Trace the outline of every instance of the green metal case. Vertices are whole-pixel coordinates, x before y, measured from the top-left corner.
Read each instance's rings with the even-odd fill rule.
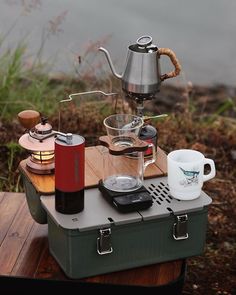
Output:
[[[42,194],[36,190],[34,186],[24,174],[22,173],[23,182],[26,195],[27,202],[30,213],[32,217],[37,223],[42,224],[46,224],[47,222],[47,214],[43,207],[42,206],[40,198]]]
[[[42,205],[47,213],[48,233],[50,251],[64,271],[68,277],[76,279],[121,270],[167,261],[190,257],[202,254],[204,250],[207,225],[207,219],[208,205],[212,202],[211,198],[202,192],[199,198],[191,201],[181,201],[174,199],[169,195],[166,177],[145,180],[144,184],[153,198],[154,204],[148,209],[130,213],[120,213],[105,200],[97,188],[85,190],[85,210],[77,214],[69,215],[61,214],[55,210],[55,196],[41,196]]]

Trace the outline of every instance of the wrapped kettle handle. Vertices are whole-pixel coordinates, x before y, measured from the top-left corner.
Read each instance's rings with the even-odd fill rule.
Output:
[[[158,51],[159,55],[167,55],[169,57],[175,68],[174,71],[172,71],[168,73],[161,75],[161,81],[165,81],[163,80],[171,78],[178,76],[181,70],[181,66],[175,54],[171,49],[167,48],[159,48]]]

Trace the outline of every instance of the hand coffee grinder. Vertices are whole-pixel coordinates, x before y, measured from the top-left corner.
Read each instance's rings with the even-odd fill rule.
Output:
[[[122,89],[127,97],[133,99],[137,104],[137,115],[145,119],[143,115],[144,101],[154,99],[156,93],[160,91],[161,82],[167,79],[175,77],[181,72],[181,66],[174,52],[168,48],[158,48],[156,45],[152,44],[152,36],[145,35],[137,39],[136,43],[129,46],[127,56],[125,69],[122,75],[117,73],[111,60],[109,52],[104,48],[100,47],[99,50],[104,52],[112,72],[114,76],[121,80],[122,84]],[[145,123],[140,133],[140,139],[144,140],[157,146],[157,142],[156,129],[150,125],[146,124]],[[165,74],[161,74],[159,60],[162,55],[168,56],[174,66],[174,70]]]

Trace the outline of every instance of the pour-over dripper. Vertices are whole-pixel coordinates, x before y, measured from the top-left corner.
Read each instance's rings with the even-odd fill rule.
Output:
[[[134,141],[139,135],[141,129],[144,123],[143,119],[141,117],[129,114],[114,114],[104,119],[104,126],[106,127],[107,135],[112,144],[116,146],[132,146],[134,145]]]

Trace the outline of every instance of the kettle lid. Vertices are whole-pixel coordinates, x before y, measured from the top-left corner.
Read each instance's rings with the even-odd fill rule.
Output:
[[[131,45],[130,44],[129,49],[136,52],[144,53],[148,53],[152,52],[157,51],[157,46],[153,44],[152,43],[152,37],[148,35],[143,35],[137,39],[136,44]]]

